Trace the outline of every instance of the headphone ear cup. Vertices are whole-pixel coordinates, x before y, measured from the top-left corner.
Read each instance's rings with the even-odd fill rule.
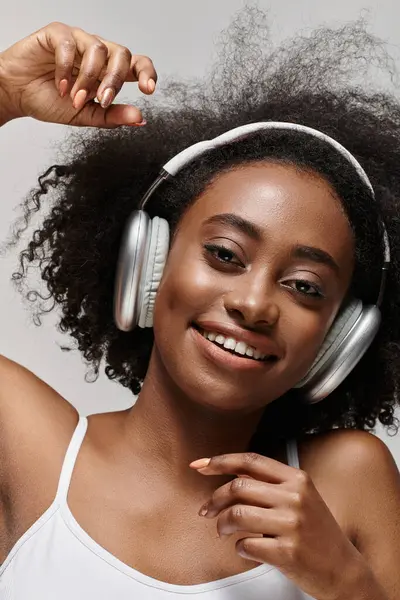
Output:
[[[169,226],[166,220],[155,216],[151,222],[151,228],[148,247],[140,284],[140,291],[139,314],[138,325],[142,328],[153,326],[153,315],[156,295],[162,276],[169,250]]]
[[[140,289],[140,283],[146,258],[151,222],[147,212],[140,210],[134,210],[129,217],[123,233],[116,270],[114,297],[114,320],[118,329],[125,332],[131,331],[137,324],[139,315]]]
[[[305,401],[311,405],[322,400],[336,389],[353,369],[360,360],[367,350],[378,332],[381,320],[381,314],[377,305],[363,307],[360,300],[352,300],[338,316],[329,332],[317,357],[308,373],[295,387],[303,389]]]
[[[361,301],[356,299],[351,299],[340,311],[327,334],[321,347],[310,369],[300,382],[295,387],[297,388],[306,386],[321,369],[332,356],[362,314],[363,306]]]

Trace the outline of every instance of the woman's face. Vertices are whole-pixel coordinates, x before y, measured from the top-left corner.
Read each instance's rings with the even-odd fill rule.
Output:
[[[353,236],[340,202],[331,186],[319,175],[277,163],[267,162],[242,166],[221,174],[185,213],[174,238],[156,301],[154,321],[155,354],[175,384],[194,401],[221,411],[249,412],[262,408],[294,386],[308,371],[343,300],[350,283],[354,264]]]

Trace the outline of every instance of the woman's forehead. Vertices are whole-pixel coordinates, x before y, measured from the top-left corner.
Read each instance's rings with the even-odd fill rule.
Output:
[[[276,239],[288,243],[295,242],[324,247],[329,253],[335,254],[338,260],[344,256],[348,259],[353,250],[353,237],[351,229],[339,199],[330,184],[318,174],[290,165],[266,162],[242,166],[218,175],[186,213],[182,225],[192,231],[211,221],[218,224],[218,219],[213,221],[212,217],[221,214],[233,214],[255,225],[266,240]]]

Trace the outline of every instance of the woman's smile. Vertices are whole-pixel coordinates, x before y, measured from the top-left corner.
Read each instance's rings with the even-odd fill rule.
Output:
[[[241,371],[259,371],[264,372],[271,369],[278,362],[278,356],[263,354],[249,346],[242,341],[238,341],[233,338],[212,332],[208,332],[192,325],[190,329],[194,342],[205,357],[214,362],[219,366],[232,370]]]

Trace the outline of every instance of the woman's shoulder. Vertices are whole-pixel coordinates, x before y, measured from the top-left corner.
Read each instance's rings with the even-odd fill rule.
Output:
[[[1,497],[7,500],[1,510],[3,522],[0,526],[4,533],[4,519],[10,519],[23,529],[26,521],[30,521],[53,501],[56,492],[60,472],[65,453],[79,418],[77,410],[55,390],[28,369],[4,356],[0,356],[0,485]],[[8,544],[1,534],[0,547]],[[12,511],[13,515],[5,514],[6,510]]]
[[[300,464],[312,469],[316,473],[322,473],[328,470],[332,472],[339,470],[344,476],[362,472],[366,474],[376,461],[385,461],[394,462],[394,458],[386,444],[378,437],[369,431],[339,428],[320,434],[307,434],[299,442]]]
[[[9,445],[18,441],[24,447],[24,440],[37,442],[39,447],[53,439],[68,440],[72,429],[76,426],[78,419],[78,414],[75,408],[54,389],[27,368],[4,356],[0,356],[0,423],[1,441],[8,441]]]
[[[400,497],[400,480],[399,471],[393,456],[384,442],[375,435],[367,431],[346,429],[336,429],[322,434],[312,434],[304,436],[298,444],[300,468],[306,472],[342,528],[357,547],[361,546],[360,537],[365,537],[366,529],[367,515],[373,511],[381,511],[381,517],[377,516],[377,522],[384,518],[385,511],[390,509],[393,503],[399,505]]]
[[[348,429],[336,429],[322,434],[310,434],[303,437],[298,443],[300,468],[308,473],[314,482],[326,487],[335,488],[337,493],[337,486],[351,483],[362,487],[366,490],[376,480],[377,472],[383,469],[399,473],[393,456],[387,446],[379,437],[368,431]]]

